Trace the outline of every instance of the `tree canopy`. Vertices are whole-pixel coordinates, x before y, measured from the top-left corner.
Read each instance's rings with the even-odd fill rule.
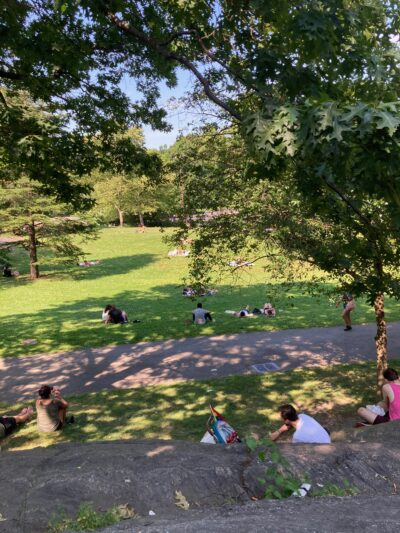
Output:
[[[220,112],[221,119],[232,121],[240,130],[259,173],[251,190],[256,190],[267,174],[269,183],[289,184],[306,220],[313,215],[312,235],[343,246],[335,257],[321,252],[313,257],[329,272],[347,268],[355,292],[367,292],[377,311],[378,339],[384,352],[383,291],[398,295],[397,282],[390,271],[398,262],[400,180],[398,176],[399,161],[400,13],[398,0],[235,0],[182,1],[178,0],[73,0],[38,0],[31,2],[9,0],[0,10],[2,51],[0,59],[0,80],[10,90],[27,90],[35,101],[41,98],[55,111],[68,114],[75,135],[84,136],[86,142],[100,132],[105,147],[116,132],[140,121],[159,127],[165,127],[165,112],[157,106],[160,81],[173,88],[178,67],[191,72],[195,80],[192,96],[194,101],[209,100]],[[142,102],[134,102],[121,87],[128,82],[143,96]],[[349,272],[366,257],[371,268],[354,277]],[[232,179],[231,189],[243,197],[248,191],[248,180],[238,184]],[[225,186],[220,201],[230,202],[231,191]],[[298,253],[302,252],[301,241],[297,241]],[[328,228],[337,228],[330,236]]]

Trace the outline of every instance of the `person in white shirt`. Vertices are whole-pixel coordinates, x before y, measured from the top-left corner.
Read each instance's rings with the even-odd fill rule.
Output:
[[[205,321],[212,321],[212,318],[210,312],[202,308],[202,303],[198,303],[196,309],[192,311],[192,320],[194,324],[203,324],[207,322]]]
[[[293,428],[295,431],[292,439],[294,443],[304,443],[327,444],[331,443],[330,435],[315,419],[308,415],[304,414],[298,414],[295,408],[291,404],[287,404],[280,406],[279,411],[284,424],[281,428],[271,434],[270,437],[273,441],[277,440],[281,434]]]

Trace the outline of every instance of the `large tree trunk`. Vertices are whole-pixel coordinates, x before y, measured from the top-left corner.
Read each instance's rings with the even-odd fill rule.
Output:
[[[138,213],[140,227],[141,226],[143,229],[145,225],[144,222],[144,218],[142,213]]]
[[[28,246],[30,265],[30,275],[31,279],[35,279],[39,278],[39,268],[37,262],[37,249],[36,234],[35,230],[34,221],[30,221],[32,223],[28,224],[28,228],[29,248]]]
[[[119,219],[119,223],[120,227],[124,226],[124,212],[117,207],[116,208],[118,212]]]
[[[375,337],[377,360],[377,395],[381,397],[381,389],[383,382],[383,372],[387,367],[387,329],[386,322],[384,319],[384,294],[378,294],[375,298],[374,305],[377,328],[377,332]]]

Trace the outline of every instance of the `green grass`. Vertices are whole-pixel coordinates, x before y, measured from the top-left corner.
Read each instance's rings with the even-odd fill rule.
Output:
[[[143,235],[132,228],[111,228],[101,231],[99,239],[86,245],[87,259],[101,259],[101,265],[89,268],[65,267],[57,269],[49,263],[41,267],[43,278],[33,282],[27,278],[28,267],[26,255],[22,252],[15,253],[13,264],[22,274],[18,280],[0,279],[0,290],[2,305],[0,309],[0,356],[8,357],[69,350],[84,347],[137,342],[143,340],[159,340],[200,335],[225,334],[249,331],[336,325],[341,324],[340,312],[325,299],[302,295],[296,288],[287,296],[284,292],[274,303],[278,311],[277,318],[260,317],[245,319],[234,318],[223,311],[239,309],[242,305],[259,306],[271,299],[266,292],[266,276],[261,264],[249,268],[234,286],[231,279],[226,279],[216,287],[219,291],[217,296],[201,299],[212,312],[216,322],[211,325],[195,326],[186,323],[196,303],[181,296],[182,281],[187,269],[187,259],[182,257],[167,258],[168,248],[157,229],[149,229]],[[100,320],[101,310],[109,302],[126,310],[131,319],[140,318],[140,323],[105,327]],[[374,320],[372,309],[363,302],[359,302],[353,318],[356,323],[370,322]],[[389,302],[387,316],[390,321],[400,319],[400,303]],[[37,339],[37,344],[29,346],[22,345],[23,339]]]
[[[357,407],[375,402],[375,363],[367,363],[296,370],[292,372],[257,375],[234,376],[222,379],[197,381],[127,390],[115,390],[70,397],[70,412],[76,416],[76,424],[66,426],[59,432],[51,434],[39,434],[36,429],[36,422],[32,421],[21,428],[2,443],[2,448],[14,450],[53,445],[63,442],[88,442],[102,440],[129,439],[176,439],[192,441],[199,441],[205,431],[205,425],[209,414],[208,407],[210,401],[222,413],[243,438],[251,435],[262,438],[279,425],[279,417],[276,411],[281,403],[293,403],[299,410],[306,410],[331,429],[333,440],[343,439],[349,434],[356,419]],[[3,404],[0,408],[0,412],[11,414],[21,406],[7,406]],[[399,367],[400,360],[393,360],[393,367]]]
[[[68,530],[76,532],[93,531],[115,524],[123,519],[119,510],[118,507],[114,507],[107,511],[99,511],[95,510],[90,502],[86,502],[81,504],[75,518],[69,518],[64,512],[54,515],[49,524],[48,533],[61,533]]]

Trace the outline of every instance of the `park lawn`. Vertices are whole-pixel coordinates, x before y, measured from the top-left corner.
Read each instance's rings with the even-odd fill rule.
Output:
[[[243,270],[239,279],[226,278],[216,286],[219,292],[216,296],[200,299],[213,315],[215,322],[204,326],[195,326],[188,322],[196,302],[181,295],[182,283],[187,271],[187,258],[181,257],[167,258],[168,247],[162,240],[162,235],[157,228],[149,228],[143,234],[128,228],[108,228],[101,231],[99,239],[85,244],[86,259],[100,259],[102,264],[89,268],[74,266],[56,267],[50,263],[41,265],[42,278],[34,282],[27,279],[28,265],[25,252],[15,253],[12,266],[23,274],[16,280],[0,278],[0,356],[8,357],[65,351],[82,348],[204,335],[226,334],[262,330],[341,325],[340,311],[325,298],[301,294],[296,287],[274,299],[266,292],[266,282],[270,282],[261,264]],[[247,304],[253,308],[272,300],[277,310],[277,318],[258,317],[245,319],[233,318],[224,310],[236,310]],[[127,311],[130,319],[140,319],[140,323],[104,326],[101,321],[101,311],[110,302]],[[354,315],[354,323],[372,322],[374,318],[372,309],[360,300]],[[400,320],[400,303],[388,300],[387,319]],[[27,339],[35,339],[37,344],[25,345],[21,343]]]
[[[237,376],[203,381],[192,381],[134,389],[105,391],[66,398],[70,403],[70,412],[76,416],[76,423],[65,427],[58,433],[41,435],[37,432],[35,421],[31,421],[0,444],[3,449],[16,450],[52,445],[64,442],[89,442],[101,440],[132,439],[173,439],[198,442],[204,433],[209,412],[208,408],[209,402],[225,416],[242,438],[252,435],[262,438],[280,424],[276,409],[281,403],[292,403],[300,410],[304,410],[315,416],[320,422],[332,430],[332,440],[342,440],[354,432],[353,425],[357,419],[356,410],[358,406],[375,403],[375,363],[369,362],[360,364],[327,366],[320,368],[298,369],[292,372]],[[21,405],[8,406],[1,404],[0,412],[15,412]],[[400,360],[395,360],[390,363],[398,369]]]

